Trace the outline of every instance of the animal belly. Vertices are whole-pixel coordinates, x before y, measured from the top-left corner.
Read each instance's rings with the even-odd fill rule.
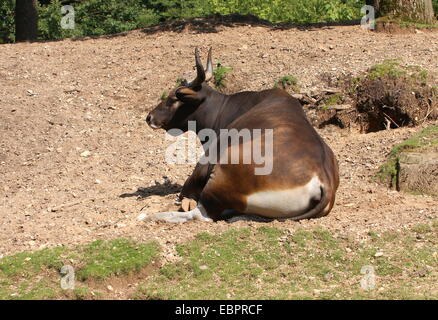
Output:
[[[247,205],[245,213],[250,214],[255,214],[266,217],[273,218],[288,218],[303,214],[308,211],[312,201],[316,201],[321,199],[321,183],[317,176],[315,176],[305,185],[289,189],[279,190],[270,190],[262,191],[252,194],[247,197]]]

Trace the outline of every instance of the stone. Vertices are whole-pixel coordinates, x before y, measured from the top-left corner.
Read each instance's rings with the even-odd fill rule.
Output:
[[[81,153],[81,157],[89,157],[91,154],[91,152],[87,150]]]
[[[400,190],[413,192],[417,192],[432,195],[438,195],[438,152],[429,152],[425,153],[413,152],[401,152],[399,159],[399,169],[398,186]]]

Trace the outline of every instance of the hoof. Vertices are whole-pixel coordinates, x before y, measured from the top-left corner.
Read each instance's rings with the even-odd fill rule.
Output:
[[[187,198],[184,198],[181,203],[181,207],[184,212],[187,212],[193,210],[197,207],[197,202],[195,200]]]

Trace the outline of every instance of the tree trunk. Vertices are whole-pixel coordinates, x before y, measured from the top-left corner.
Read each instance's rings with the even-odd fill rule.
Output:
[[[433,24],[436,20],[434,14],[432,3],[432,0],[366,0],[367,4],[374,6],[377,17],[383,17],[383,16],[399,20],[412,22],[416,23]]]
[[[38,22],[37,7],[36,0],[16,0],[15,13],[15,25],[16,41],[29,41],[36,40],[38,35]]]

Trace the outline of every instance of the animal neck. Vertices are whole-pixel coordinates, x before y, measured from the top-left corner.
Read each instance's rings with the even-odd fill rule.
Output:
[[[213,129],[214,131],[218,131],[222,128],[220,121],[220,115],[226,103],[225,103],[229,96],[221,93],[206,85],[204,85],[203,89],[206,93],[206,98],[204,102],[199,106],[197,110],[193,115],[190,120],[192,121],[196,121],[196,133],[204,129]]]

